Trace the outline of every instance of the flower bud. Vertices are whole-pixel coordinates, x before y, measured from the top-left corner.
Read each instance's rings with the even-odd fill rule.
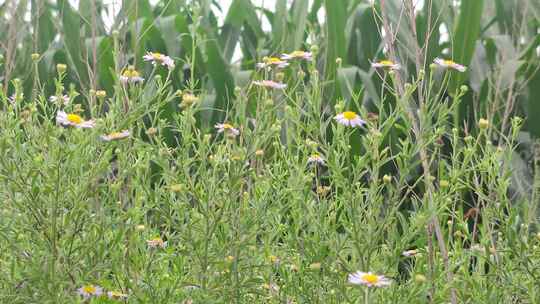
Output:
[[[415,281],[418,283],[423,283],[427,281],[427,279],[424,275],[420,274],[416,274],[415,277]]]
[[[57,64],[56,67],[58,73],[61,74],[65,73],[67,69],[67,65],[65,64]]]
[[[181,184],[172,184],[174,185],[170,185],[169,187],[172,193],[173,192],[178,193],[182,191],[183,188]]]
[[[264,150],[260,149],[258,150],[256,150],[255,153],[256,156],[260,156],[259,157],[264,155]]]
[[[269,98],[270,99],[266,99],[264,103],[266,105],[264,106],[270,107],[274,105],[274,101],[273,100]]]
[[[106,97],[106,91],[102,90],[97,90],[95,94],[97,95],[95,96],[102,99]]]
[[[385,174],[383,177],[383,182],[387,184],[392,182],[392,176]]]
[[[144,225],[140,224],[142,225],[137,225],[135,228],[136,230],[140,232],[140,231],[144,231],[145,229],[145,225]]]
[[[31,59],[34,61],[38,61],[40,57],[40,54],[36,53],[32,53],[31,55]]]
[[[156,134],[157,133],[157,129],[153,127],[149,128],[146,132],[146,133],[148,136],[152,136]]]
[[[463,94],[467,92],[469,88],[468,87],[467,85],[462,85],[460,88],[461,93],[463,93]]]
[[[449,183],[447,180],[440,180],[439,184],[440,188],[444,189],[449,187],[450,184]]]
[[[317,54],[319,49],[317,45],[312,45],[310,49],[310,50],[313,54],[313,55]]]
[[[320,262],[316,262],[318,263],[313,263],[309,265],[309,269],[312,270],[320,270],[322,266]]]
[[[336,57],[336,63],[340,68],[342,64],[342,58],[338,57],[337,59]]]
[[[116,38],[117,37],[119,36],[119,31],[117,30],[113,30],[111,34],[112,34],[112,36]]]
[[[479,128],[482,129],[487,129],[489,126],[489,121],[485,119],[481,118],[478,123]]]
[[[536,235],[536,237],[540,242],[540,233],[539,231]]]

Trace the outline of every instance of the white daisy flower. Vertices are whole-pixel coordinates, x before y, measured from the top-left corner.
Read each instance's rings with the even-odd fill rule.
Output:
[[[103,134],[100,138],[105,141],[109,141],[118,140],[126,138],[130,136],[130,131],[128,130],[124,130],[120,132],[114,132],[104,135]]]
[[[85,285],[77,289],[77,293],[82,296],[84,297],[82,298],[88,299],[92,297],[98,297],[103,294],[103,290],[100,286],[94,285]]]
[[[325,164],[325,162],[323,158],[320,155],[316,154],[312,154],[308,159],[307,163],[310,164],[317,163],[323,165]]]
[[[416,250],[408,250],[403,252],[402,251],[402,255],[406,257],[413,257],[417,255],[418,253],[418,251]]]
[[[62,125],[65,126],[73,126],[79,128],[92,128],[96,125],[94,120],[85,120],[80,116],[77,114],[72,113],[68,114],[66,112],[62,111],[58,111],[57,114],[56,119],[57,123]]]
[[[381,275],[377,275],[370,272],[364,272],[358,271],[349,275],[348,278],[349,283],[357,285],[364,285],[368,287],[385,287],[391,285],[391,280]]]
[[[54,95],[49,97],[49,101],[55,104],[59,104],[60,101],[65,106],[69,104],[70,99],[68,95],[63,95],[59,97],[59,96]]]
[[[118,300],[122,300],[127,299],[128,295],[117,291],[109,291],[108,293],[107,291],[107,296],[109,299]]]
[[[445,68],[450,68],[456,70],[460,72],[465,72],[467,69],[468,68],[455,62],[451,60],[447,60],[439,58],[435,58],[437,59],[434,59],[434,63],[439,66]]]
[[[264,68],[269,67],[284,68],[290,65],[289,64],[289,63],[276,57],[264,57],[262,61],[256,64],[256,67],[261,69]]]
[[[380,60],[382,61],[370,63],[373,68],[387,68],[391,70],[398,70],[401,68],[400,64],[394,62],[389,60]]]
[[[157,52],[147,52],[147,54],[143,56],[144,61],[149,61],[154,65],[160,64],[169,68],[169,69],[173,69],[175,66],[174,60],[170,57]]]
[[[148,247],[153,248],[163,248],[167,247],[167,242],[163,241],[164,240],[159,237],[157,237],[146,241],[148,246]]]
[[[292,53],[286,54],[282,54],[281,59],[284,60],[302,59],[310,61],[312,60],[312,54],[311,52],[299,51],[293,51]]]
[[[239,135],[239,130],[235,128],[230,124],[226,123],[219,123],[221,124],[216,124],[215,127],[216,128],[218,133],[224,133],[229,136],[231,137],[235,137]]]
[[[142,83],[144,80],[144,78],[140,77],[140,73],[139,72],[135,70],[133,66],[130,66],[123,72],[119,78],[120,82],[124,84],[131,83]]]
[[[334,118],[337,122],[345,126],[355,127],[359,126],[363,126],[367,123],[359,117],[359,115],[354,112],[350,111],[347,111],[336,115]]]
[[[287,85],[283,83],[277,82],[270,80],[263,80],[261,81],[253,81],[253,84],[259,86],[266,87],[264,88],[280,89],[284,89],[288,86]]]

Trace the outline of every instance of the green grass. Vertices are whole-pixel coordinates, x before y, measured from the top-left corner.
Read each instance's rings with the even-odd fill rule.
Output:
[[[289,13],[285,1],[278,1],[276,12],[260,11],[249,1],[234,1],[232,8],[247,10],[246,14],[230,11],[221,29],[213,23],[214,14],[204,2],[162,1],[152,7],[145,1],[127,1],[110,34],[92,16],[101,6],[77,11],[65,1],[59,7],[43,0],[44,9],[30,17],[39,30],[14,37],[7,30],[1,63],[0,124],[0,303],[517,303],[540,303],[540,234],[538,230],[538,165],[534,113],[538,36],[527,29],[537,28],[534,3],[525,1],[525,24],[511,23],[513,5],[482,3],[470,10],[433,1],[433,12],[425,8],[413,19],[409,0],[402,7],[389,0],[370,6],[364,1],[346,1],[342,8],[333,1],[316,1],[307,13],[308,1],[296,1]],[[264,56],[297,50],[313,51],[313,60],[292,60],[284,70],[254,68]],[[450,45],[424,35],[432,25],[442,23],[455,31],[459,54],[446,54]],[[386,276],[392,284],[381,288],[351,284],[347,277],[358,270]],[[173,56],[175,69],[142,61],[145,51],[158,51]],[[435,57],[453,58],[469,68],[464,74],[430,64]],[[366,122],[360,127],[342,126],[334,117],[346,111],[353,111]],[[96,123],[91,129],[60,125],[56,116],[62,112],[79,115],[68,117],[76,124],[79,118]],[[140,84],[123,84],[120,78],[131,64],[146,79]],[[401,70],[372,69],[369,62],[387,57],[401,64]],[[86,299],[77,292],[86,284],[102,287],[104,295]],[[284,90],[272,90],[255,85],[254,81],[273,79],[288,84]],[[243,57],[238,67],[231,64],[231,52],[240,40]],[[276,32],[264,33],[257,22],[263,12]],[[107,142],[102,135],[128,130],[129,137]],[[0,20],[13,30],[25,22],[7,15]],[[320,24],[314,17],[320,8],[329,12],[328,23]],[[398,44],[375,33],[397,31]],[[27,8],[9,0],[0,10]],[[49,97],[69,95],[67,104],[49,101]],[[109,290],[126,294],[126,299],[108,299]],[[226,122],[239,133],[226,129],[221,133],[214,125]],[[518,65],[513,70],[504,61],[515,54]],[[16,43],[36,34],[32,47]],[[401,9],[404,25],[395,27]],[[318,154],[322,163],[309,161]],[[60,41],[52,42],[58,28]],[[402,255],[415,249],[413,257]],[[415,19],[417,29],[408,26]]]

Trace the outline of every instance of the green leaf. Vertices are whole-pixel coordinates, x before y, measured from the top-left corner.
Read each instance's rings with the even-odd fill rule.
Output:
[[[532,73],[530,81],[528,84],[529,95],[527,100],[528,104],[527,119],[527,128],[533,137],[540,138],[540,120],[535,119],[540,116],[540,74],[538,71],[540,68],[537,64],[535,67],[531,68]]]
[[[342,59],[343,64],[346,64],[346,57],[347,43],[345,37],[345,33],[347,17],[346,9],[348,1],[344,0],[343,1],[325,0],[325,6],[327,15],[326,26],[327,46],[325,60],[325,67],[324,71],[326,80],[334,80],[334,86],[328,94],[330,96],[336,95],[339,91],[338,84],[335,80],[337,75],[337,67],[336,60],[338,57]]]
[[[484,0],[476,0],[472,1],[461,1],[460,11],[453,38],[453,60],[466,66],[470,65],[475,49],[477,40],[479,36],[484,5]],[[464,73],[455,73],[449,83],[449,93],[454,94],[468,77],[469,72],[468,71]]]
[[[47,6],[45,1],[41,0],[33,0],[31,5],[32,9],[32,16],[37,19],[37,23],[34,19],[34,24],[37,24],[38,35],[37,48],[37,52],[41,54],[45,52],[49,47],[50,43],[53,41],[56,34],[55,28],[49,8]]]
[[[80,30],[81,22],[80,17],[72,8],[68,1],[64,0],[59,0],[58,2],[61,12],[61,17],[64,33],[63,38],[64,44],[68,51],[69,56],[71,60],[80,83],[84,88],[88,83],[88,72],[84,57],[82,53],[80,36],[81,38]]]
[[[214,111],[212,118],[211,125],[222,120],[223,119],[228,108],[229,100],[233,98],[234,92],[234,79],[221,53],[218,42],[214,39],[209,39],[206,43],[207,60],[206,64],[207,70],[212,81],[213,86],[216,92],[216,98],[214,106]]]
[[[308,11],[309,13],[308,7],[309,3],[308,0],[296,0],[292,6],[292,16],[294,24],[294,30],[292,31],[293,35],[289,36],[287,51],[298,50],[304,41],[304,37],[306,30]]]

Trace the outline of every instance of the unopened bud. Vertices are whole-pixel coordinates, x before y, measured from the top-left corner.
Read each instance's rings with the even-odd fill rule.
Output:
[[[152,136],[156,134],[157,133],[157,129],[153,127],[149,128],[146,132],[146,133],[148,136]]]
[[[479,128],[482,129],[487,129],[489,126],[489,121],[485,119],[481,118],[478,123]]]
[[[276,73],[275,77],[278,82],[282,82],[284,80],[285,76],[285,74],[281,72],[277,73]]]
[[[383,177],[383,182],[388,184],[389,183],[392,181],[392,176],[385,174]]]
[[[255,153],[256,156],[260,156],[259,157],[264,155],[264,150],[260,149],[258,150],[256,150]]]
[[[309,269],[312,270],[320,270],[321,268],[321,263],[317,262],[318,263],[313,263],[309,265]]]
[[[415,281],[418,283],[423,283],[427,281],[427,279],[424,275],[420,274],[416,274],[415,277]]]
[[[101,98],[105,98],[107,94],[106,95],[106,91],[102,90],[97,90],[95,94],[96,94],[96,97]]]
[[[169,187],[171,191],[177,193],[181,192],[183,188],[181,184],[174,184]]]
[[[65,64],[57,64],[56,68],[58,73],[61,74],[65,73],[67,69],[67,65]]]
[[[34,61],[38,61],[40,57],[40,54],[36,53],[32,53],[31,55],[31,59]]]
[[[439,184],[440,188],[444,188],[442,189],[448,188],[450,184],[449,183],[447,180],[440,180]]]

